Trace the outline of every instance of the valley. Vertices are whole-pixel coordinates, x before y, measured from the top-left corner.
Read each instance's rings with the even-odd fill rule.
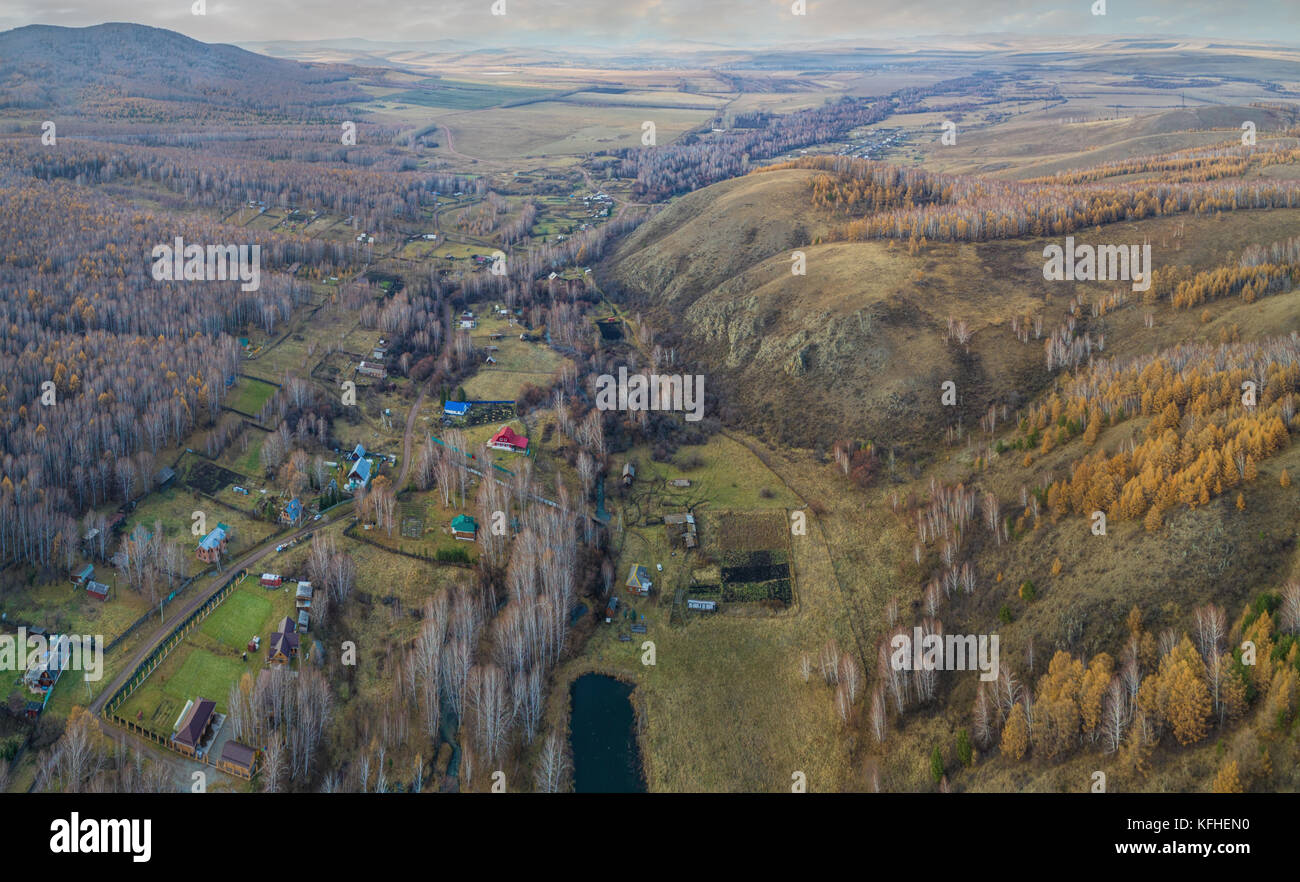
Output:
[[[657,793],[854,792],[1088,792],[1101,768],[1113,792],[1288,792],[1300,787],[1300,562],[1296,548],[1300,359],[1300,52],[1284,44],[1185,40],[1155,47],[1106,38],[731,50],[683,45],[665,58],[588,49],[475,52],[443,44],[267,40],[233,47],[136,24],[32,26],[0,33],[0,305],[6,329],[0,373],[0,628],[102,636],[104,678],[13,676],[0,717],[0,791],[178,792],[201,770],[211,791],[321,793],[642,790]],[[888,661],[892,637],[911,634],[998,637],[999,671],[899,669]],[[151,273],[155,245],[257,246],[260,280]],[[601,381],[622,372],[699,382],[700,409],[607,404]],[[1047,255],[1066,244],[1152,255],[1120,279],[1051,278]]]

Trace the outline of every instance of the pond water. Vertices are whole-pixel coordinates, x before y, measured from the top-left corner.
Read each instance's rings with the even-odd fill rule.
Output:
[[[633,687],[614,678],[598,674],[586,674],[576,680],[571,687],[571,745],[574,769],[574,791],[581,793],[620,793],[645,791],[635,733],[635,717],[630,697]]]

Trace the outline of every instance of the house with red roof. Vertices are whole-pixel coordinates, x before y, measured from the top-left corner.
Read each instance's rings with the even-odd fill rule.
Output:
[[[528,438],[518,434],[508,426],[503,426],[489,439],[488,446],[495,449],[523,453],[527,453],[529,442]]]

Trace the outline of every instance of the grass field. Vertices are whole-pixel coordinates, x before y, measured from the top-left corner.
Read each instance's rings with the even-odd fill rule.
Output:
[[[234,592],[205,620],[200,629],[202,633],[232,650],[243,651],[250,638],[260,633],[264,635],[271,625],[270,621],[273,611],[273,604],[264,596],[267,592],[259,587],[242,587]],[[251,583],[251,576],[246,584]]]
[[[188,650],[178,649],[138,688],[118,710],[119,716],[139,723],[164,736],[169,735],[186,702],[200,697],[215,700],[218,712],[225,713],[227,695],[231,684],[236,683],[244,673],[255,671],[253,659],[246,663],[237,658],[221,657],[203,649],[193,648]]]
[[[452,132],[456,150],[462,154],[490,159],[507,159],[512,157],[583,153],[640,146],[643,121],[655,122],[657,144],[667,144],[686,131],[706,122],[712,112],[671,108],[590,107],[549,101],[509,108],[497,108],[447,117],[446,124]]]
[[[276,391],[276,386],[248,377],[240,377],[236,382],[229,396],[226,400],[226,405],[242,413],[255,416],[260,413],[261,409]]]
[[[294,603],[291,591],[262,589],[251,575],[221,603],[195,631],[190,634],[125,702],[119,712],[125,719],[138,720],[160,734],[167,735],[186,701],[200,696],[216,701],[218,712],[225,712],[228,689],[246,673],[255,675],[265,664],[265,652],[249,653],[247,661],[240,658],[253,635],[262,636],[263,648],[278,618],[293,614]]]
[[[517,101],[534,100],[556,94],[553,89],[531,87],[441,78],[428,78],[420,83],[417,88],[382,95],[383,101],[462,110],[477,110]]]
[[[814,535],[795,537],[793,563],[802,587],[800,610],[778,616],[683,613],[683,625],[669,625],[674,589],[685,585],[697,554],[671,553],[663,526],[628,527],[612,541],[621,551],[617,567],[619,587],[631,563],[647,564],[655,574],[655,595],[646,599],[621,596],[649,630],[626,644],[616,636],[627,624],[598,625],[579,658],[559,669],[556,679],[562,686],[589,669],[611,672],[638,684],[634,699],[642,718],[641,748],[650,791],[788,792],[794,771],[806,773],[810,790],[837,790],[851,783],[853,772],[848,745],[834,716],[830,689],[818,683],[804,683],[797,673],[800,653],[820,647],[830,635],[847,644],[826,549]],[[741,444],[717,436],[701,453],[706,465],[684,473],[699,483],[686,492],[710,505],[720,501],[781,512],[793,495],[782,489],[782,480]],[[679,476],[681,471],[652,464],[644,454],[638,457],[638,476]],[[567,713],[567,691],[555,690],[547,713],[558,720]],[[654,641],[657,658],[655,666],[641,664],[642,640]],[[774,488],[773,499],[758,496],[762,487]],[[606,502],[614,513],[621,509],[618,498]],[[683,448],[690,455],[700,448]]]
[[[232,555],[261,543],[277,529],[276,525],[239,511],[235,511],[195,496],[190,490],[174,485],[151,494],[139,503],[127,522],[128,533],[139,526],[152,531],[156,522],[161,522],[164,535],[181,543],[192,571],[203,567],[192,559],[197,540],[191,531],[193,511],[204,511],[209,530],[219,521],[234,528],[228,554]]]
[[[109,600],[97,601],[83,589],[71,585],[67,580],[61,579],[52,582],[38,583],[35,579],[19,588],[6,592],[0,607],[8,622],[44,627],[52,633],[82,633],[102,636],[106,642],[112,640],[152,607],[147,598],[121,584],[114,571],[107,563],[96,566],[96,579],[110,585]]]

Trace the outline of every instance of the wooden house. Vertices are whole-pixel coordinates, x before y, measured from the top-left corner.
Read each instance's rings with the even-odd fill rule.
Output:
[[[476,541],[477,525],[475,519],[471,516],[463,514],[454,517],[451,522],[451,528],[453,536],[457,539],[468,541]]]
[[[645,596],[649,595],[652,584],[648,567],[633,563],[631,567],[625,586],[633,593],[639,596]]]
[[[210,734],[215,715],[215,701],[200,697],[195,700],[190,701],[182,715],[176,731],[171,738],[172,747],[179,752],[188,756],[195,757],[200,755]]]
[[[245,780],[250,780],[256,771],[257,761],[259,753],[256,749],[232,740],[227,741],[216,764],[218,769]]]

